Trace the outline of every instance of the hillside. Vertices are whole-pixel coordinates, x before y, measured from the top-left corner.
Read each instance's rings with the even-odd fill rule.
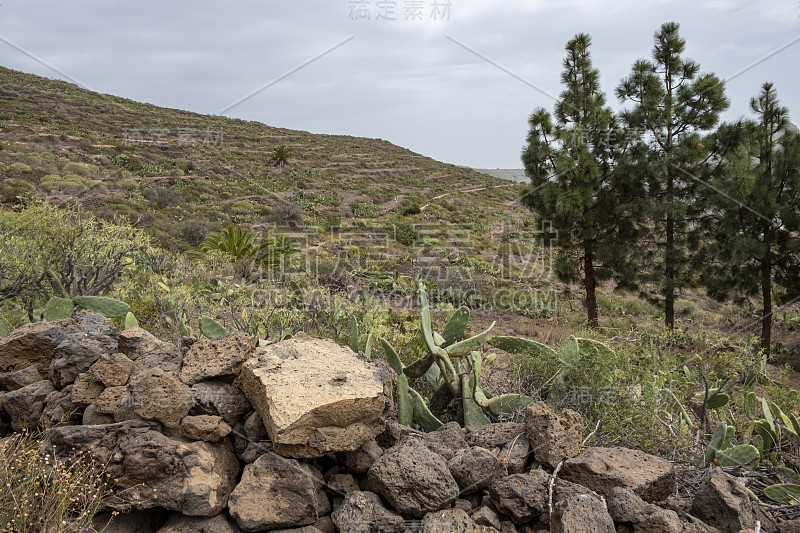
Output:
[[[158,107],[88,91],[67,83],[0,68],[0,236],[5,248],[0,260],[0,337],[30,322],[71,315],[77,309],[111,296],[120,312],[110,315],[121,329],[140,327],[187,350],[202,337],[215,338],[236,331],[267,344],[304,333],[350,346],[368,359],[388,358],[396,348],[396,367],[427,359],[430,368],[407,379],[438,415],[451,421],[471,412],[462,388],[472,380],[474,399],[488,405],[508,392],[525,394],[556,409],[573,408],[584,416],[585,442],[632,447],[674,459],[698,462],[717,426],[763,456],[762,469],[781,463],[791,469],[800,456],[800,425],[795,426],[799,382],[798,304],[781,307],[774,320],[775,349],[768,360],[754,338],[760,309],[755,302],[716,302],[694,287],[681,293],[676,309],[676,329],[665,331],[663,309],[639,295],[616,292],[610,282],[597,291],[600,327],[588,330],[581,288],[558,283],[553,266],[557,235],[548,224],[538,225],[519,200],[525,185],[471,169],[441,163],[382,140],[318,134]],[[449,336],[459,351],[452,362],[430,367],[429,353],[438,354]],[[248,246],[208,246],[228,226],[230,239]],[[272,161],[278,150],[291,153],[283,166]],[[514,413],[490,411],[494,422]]]
[[[34,192],[55,202],[76,201],[106,218],[121,216],[153,233],[162,246],[178,251],[199,243],[207,232],[233,221],[255,226],[263,223],[321,226],[325,220],[358,218],[380,220],[399,214],[405,206],[421,206],[440,196],[423,219],[485,227],[501,218],[519,220],[525,213],[514,200],[519,191],[504,181],[469,169],[441,163],[382,140],[319,134],[274,127],[259,123],[163,108],[85,90],[73,84],[0,68],[0,175],[3,179],[0,200],[8,206]],[[277,169],[269,159],[278,146],[286,146],[292,154],[288,165]],[[286,206],[286,201],[299,204],[303,213]],[[480,193],[459,193],[480,188]]]

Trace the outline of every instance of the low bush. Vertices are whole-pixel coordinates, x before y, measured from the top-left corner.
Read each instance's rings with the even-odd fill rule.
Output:
[[[380,212],[379,208],[375,205],[370,203],[362,202],[355,202],[351,207],[353,217],[360,218],[374,218],[378,216]]]
[[[75,174],[69,174],[62,176],[52,174],[44,177],[39,184],[41,188],[51,194],[80,195],[87,191],[93,186],[100,182],[81,177]]]
[[[109,476],[102,463],[88,453],[81,454],[67,462],[46,452],[40,456],[39,442],[29,434],[14,434],[0,443],[0,527],[5,531],[24,533],[42,532],[77,533],[90,530],[92,518],[100,509],[104,499],[110,495]]]
[[[76,174],[82,176],[91,176],[96,175],[99,171],[98,167],[93,165],[74,162],[70,161],[70,162],[65,163],[61,171],[66,174]]]
[[[22,179],[16,178],[9,178],[0,182],[0,202],[4,203],[15,202],[19,196],[29,195],[34,192],[35,188],[34,185]]]

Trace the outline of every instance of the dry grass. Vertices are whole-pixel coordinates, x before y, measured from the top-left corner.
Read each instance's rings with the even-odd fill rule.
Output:
[[[91,519],[100,508],[102,500],[110,494],[105,468],[92,457],[91,452],[79,454],[67,461],[50,453],[40,454],[40,444],[35,437],[29,434],[16,434],[0,441],[0,530],[18,533],[67,533],[91,530]]]

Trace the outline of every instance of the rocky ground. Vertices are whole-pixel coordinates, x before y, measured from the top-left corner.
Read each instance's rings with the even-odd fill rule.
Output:
[[[743,479],[719,468],[703,470],[677,466],[634,449],[582,447],[583,429],[579,413],[566,410],[557,415],[541,403],[528,408],[523,421],[491,424],[465,435],[455,422],[426,434],[396,423],[391,390],[393,374],[384,363],[366,360],[334,343],[303,336],[257,349],[249,336],[235,332],[219,339],[197,341],[182,350],[137,328],[120,332],[105,318],[85,311],[67,320],[26,325],[0,341],[0,406],[5,434],[40,424],[47,429],[40,453],[65,459],[89,452],[106,466],[113,482],[113,495],[95,521],[98,531],[118,512],[106,531],[147,533],[297,531],[305,533],[391,533],[404,531],[477,533],[602,532],[683,533],[800,532],[800,521],[777,522],[749,500]]]

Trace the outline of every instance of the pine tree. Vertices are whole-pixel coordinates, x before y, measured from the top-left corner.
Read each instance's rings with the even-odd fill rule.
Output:
[[[544,109],[536,109],[529,118],[530,129],[521,159],[531,183],[523,198],[523,203],[537,214],[540,219],[550,221],[558,236],[556,243],[561,252],[557,257],[555,270],[560,280],[567,282],[582,280],[585,292],[588,323],[592,328],[599,324],[596,294],[597,282],[622,273],[626,251],[631,249],[625,245],[637,226],[631,221],[634,208],[619,197],[625,187],[614,182],[623,174],[616,172],[625,146],[613,112],[606,104],[599,82],[599,71],[592,66],[589,50],[591,39],[587,34],[578,34],[566,44],[567,54],[561,79],[564,89],[555,105],[554,118]]]
[[[709,191],[712,210],[712,230],[699,257],[709,266],[705,270],[704,283],[712,296],[723,300],[732,293],[741,299],[760,295],[763,311],[761,321],[761,347],[769,354],[771,341],[774,283],[778,284],[789,300],[800,293],[800,281],[797,270],[800,259],[800,214],[796,211],[800,201],[800,137],[790,127],[787,107],[781,106],[772,84],[765,82],[759,95],[751,100],[750,106],[757,119],[723,125],[712,139],[714,151],[720,160],[721,171],[712,182],[713,192]]]
[[[643,279],[654,283],[660,290],[665,312],[665,325],[672,330],[674,326],[676,291],[691,280],[688,251],[696,241],[694,220],[705,211],[694,192],[701,178],[705,180],[708,160],[699,135],[717,125],[720,113],[728,107],[723,83],[713,74],[699,74],[699,64],[682,56],[686,42],[679,36],[679,25],[673,22],[663,24],[654,37],[655,44],[652,54],[652,61],[644,59],[636,61],[629,76],[621,81],[617,89],[617,95],[621,102],[632,102],[634,107],[622,114],[628,127],[642,132],[649,154],[639,159],[646,162],[644,176],[649,215],[653,227],[650,233],[652,241],[641,256]]]

